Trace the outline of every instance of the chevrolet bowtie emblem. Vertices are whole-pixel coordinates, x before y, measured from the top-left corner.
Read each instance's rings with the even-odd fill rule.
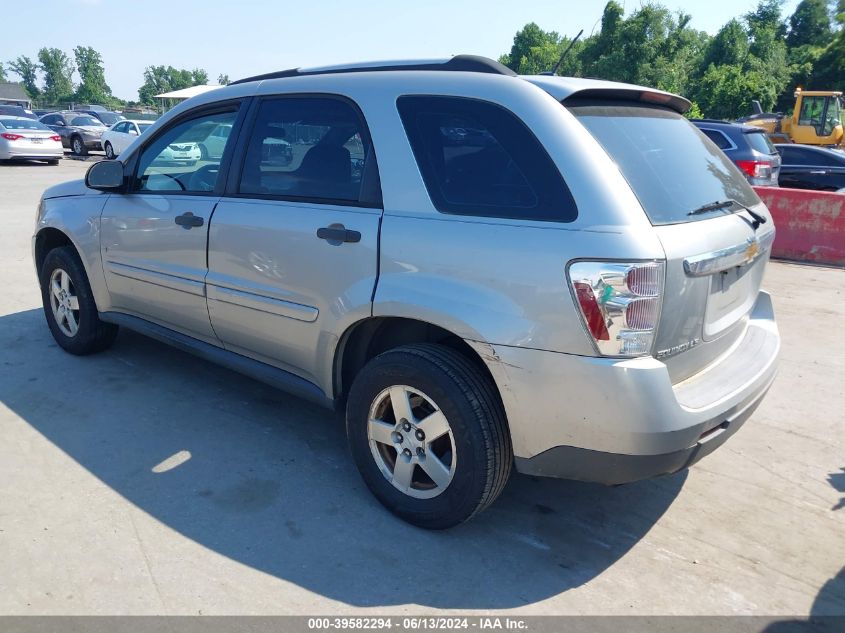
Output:
[[[759,253],[759,243],[756,238],[750,238],[745,253],[746,260],[749,261],[753,260]]]

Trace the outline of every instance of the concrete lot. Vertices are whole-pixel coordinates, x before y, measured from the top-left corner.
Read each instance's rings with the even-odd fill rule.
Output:
[[[773,293],[784,343],[779,378],[754,418],[724,448],[683,474],[617,488],[514,476],[500,501],[474,521],[445,533],[425,533],[387,515],[365,489],[346,451],[342,427],[332,415],[251,380],[125,331],[110,352],[81,359],[62,353],[46,329],[30,255],[30,235],[38,196],[47,185],[84,175],[87,162],[63,161],[60,166],[0,165],[0,525],[0,614],[323,614],[360,611],[420,614],[442,609],[522,612],[526,614],[845,614],[845,272],[777,263],[770,265],[766,286]]]

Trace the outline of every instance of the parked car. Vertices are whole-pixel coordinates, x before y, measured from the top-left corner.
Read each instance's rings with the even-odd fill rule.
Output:
[[[33,119],[37,120],[38,117],[30,110],[24,108],[18,105],[0,105],[0,116],[19,117]]]
[[[122,120],[111,126],[108,130],[104,132],[101,138],[101,142],[107,158],[113,159],[117,156],[146,130],[153,124],[149,121],[133,120]]]
[[[105,106],[94,104],[78,104],[72,107],[72,111],[83,111],[88,112],[92,111],[105,112],[110,111]]]
[[[715,120],[701,119],[692,122],[738,166],[752,185],[777,186],[781,162],[779,154],[762,128]]]
[[[777,144],[775,145],[782,158],[782,164],[779,181],[781,187],[827,191],[845,193],[845,152],[838,150],[799,144]]]
[[[126,119],[126,117],[118,113],[105,110],[106,111],[96,110],[80,110],[75,108],[74,111],[88,114],[101,121],[105,126],[109,127],[118,122]]]
[[[101,137],[107,128],[97,119],[87,114],[73,111],[61,111],[46,115],[39,120],[59,134],[65,147],[70,148],[74,155],[85,155],[91,150],[102,150]]]
[[[732,162],[683,117],[689,101],[659,90],[605,81],[547,76],[520,77],[494,60],[460,55],[447,61],[291,70],[245,79],[193,98],[167,113],[118,160],[92,164],[84,180],[53,186],[42,195],[34,237],[34,257],[48,326],[60,347],[76,355],[108,348],[122,325],[344,412],[350,449],[363,479],[380,502],[403,519],[426,528],[445,528],[468,519],[495,501],[514,467],[524,473],[618,484],[682,470],[718,448],[747,421],[773,381],[780,340],[769,295],[760,289],[775,232],[768,211]],[[193,142],[210,126],[233,126],[220,161],[168,168],[159,161],[172,146]],[[284,129],[302,143],[287,166],[265,159],[264,144]],[[456,145],[450,127],[478,131]],[[353,170],[351,147],[360,147],[364,168]]]
[[[37,121],[24,117],[13,117],[0,115],[0,160],[24,159],[45,160],[50,164],[58,164],[58,160],[64,155],[60,137],[48,127]]]

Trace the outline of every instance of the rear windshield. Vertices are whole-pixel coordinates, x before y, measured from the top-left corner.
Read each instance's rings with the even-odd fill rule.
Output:
[[[49,130],[48,127],[36,120],[28,119],[8,119],[0,118],[0,125],[7,129],[15,129],[22,130],[20,129],[37,130]]]
[[[753,132],[745,134],[745,137],[753,149],[759,152],[772,155],[778,152],[766,134],[762,132]]]
[[[724,209],[690,217],[690,212],[710,203],[732,199],[745,206],[757,204],[758,199],[746,180],[725,154],[692,124],[676,112],[662,108],[625,102],[568,101],[566,106],[590,132],[616,163],[642,205],[652,224],[669,224],[697,220],[724,213]]]

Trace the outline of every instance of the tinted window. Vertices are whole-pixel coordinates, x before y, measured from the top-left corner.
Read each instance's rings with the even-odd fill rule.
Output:
[[[38,121],[29,119],[0,119],[0,124],[7,129],[18,129],[41,130],[49,130],[46,125]]]
[[[835,166],[842,167],[845,163],[845,154],[832,150],[827,150],[819,149],[817,150],[809,150],[812,154],[816,165],[831,166]]]
[[[138,123],[140,124],[136,124],[136,126],[139,130],[140,133],[142,133],[149,128],[152,124],[153,123]]]
[[[546,151],[524,123],[509,111],[493,103],[473,99],[432,96],[405,96],[398,99],[398,109],[432,203],[442,213],[565,222],[573,221],[577,215],[574,201],[562,177]]]
[[[693,125],[676,112],[657,107],[624,102],[589,102],[567,101],[566,106],[593,135],[617,164],[633,190],[653,224],[668,224],[708,218],[713,214],[689,216],[690,211],[712,202],[732,199],[746,206],[757,204],[758,199],[744,177],[728,158]]]
[[[129,124],[124,122],[124,123],[117,125],[113,128],[113,131],[120,133],[127,133],[129,130]]]
[[[777,151],[766,134],[760,132],[744,133],[745,138],[751,147],[758,152],[771,155],[777,153]]]
[[[715,143],[720,149],[724,150],[733,148],[731,141],[721,132],[715,130],[705,129],[701,129],[702,133]]]
[[[209,192],[214,190],[219,174],[219,159],[204,159],[198,141],[206,138],[213,129],[221,123],[233,124],[236,116],[235,110],[210,114],[181,122],[170,128],[143,149],[139,158],[134,188],[138,191],[181,192]]]
[[[365,162],[370,155],[368,138],[359,115],[350,104],[339,99],[311,97],[289,97],[266,100],[260,105],[249,139],[240,181],[239,193],[328,200],[359,201]],[[219,133],[228,135],[229,130],[220,128]]]
[[[125,118],[121,115],[115,113],[109,112],[100,112],[97,117],[105,124],[110,126],[119,121]]]
[[[59,117],[56,115],[47,115],[43,117],[42,122],[47,125],[53,125],[57,121]]]

